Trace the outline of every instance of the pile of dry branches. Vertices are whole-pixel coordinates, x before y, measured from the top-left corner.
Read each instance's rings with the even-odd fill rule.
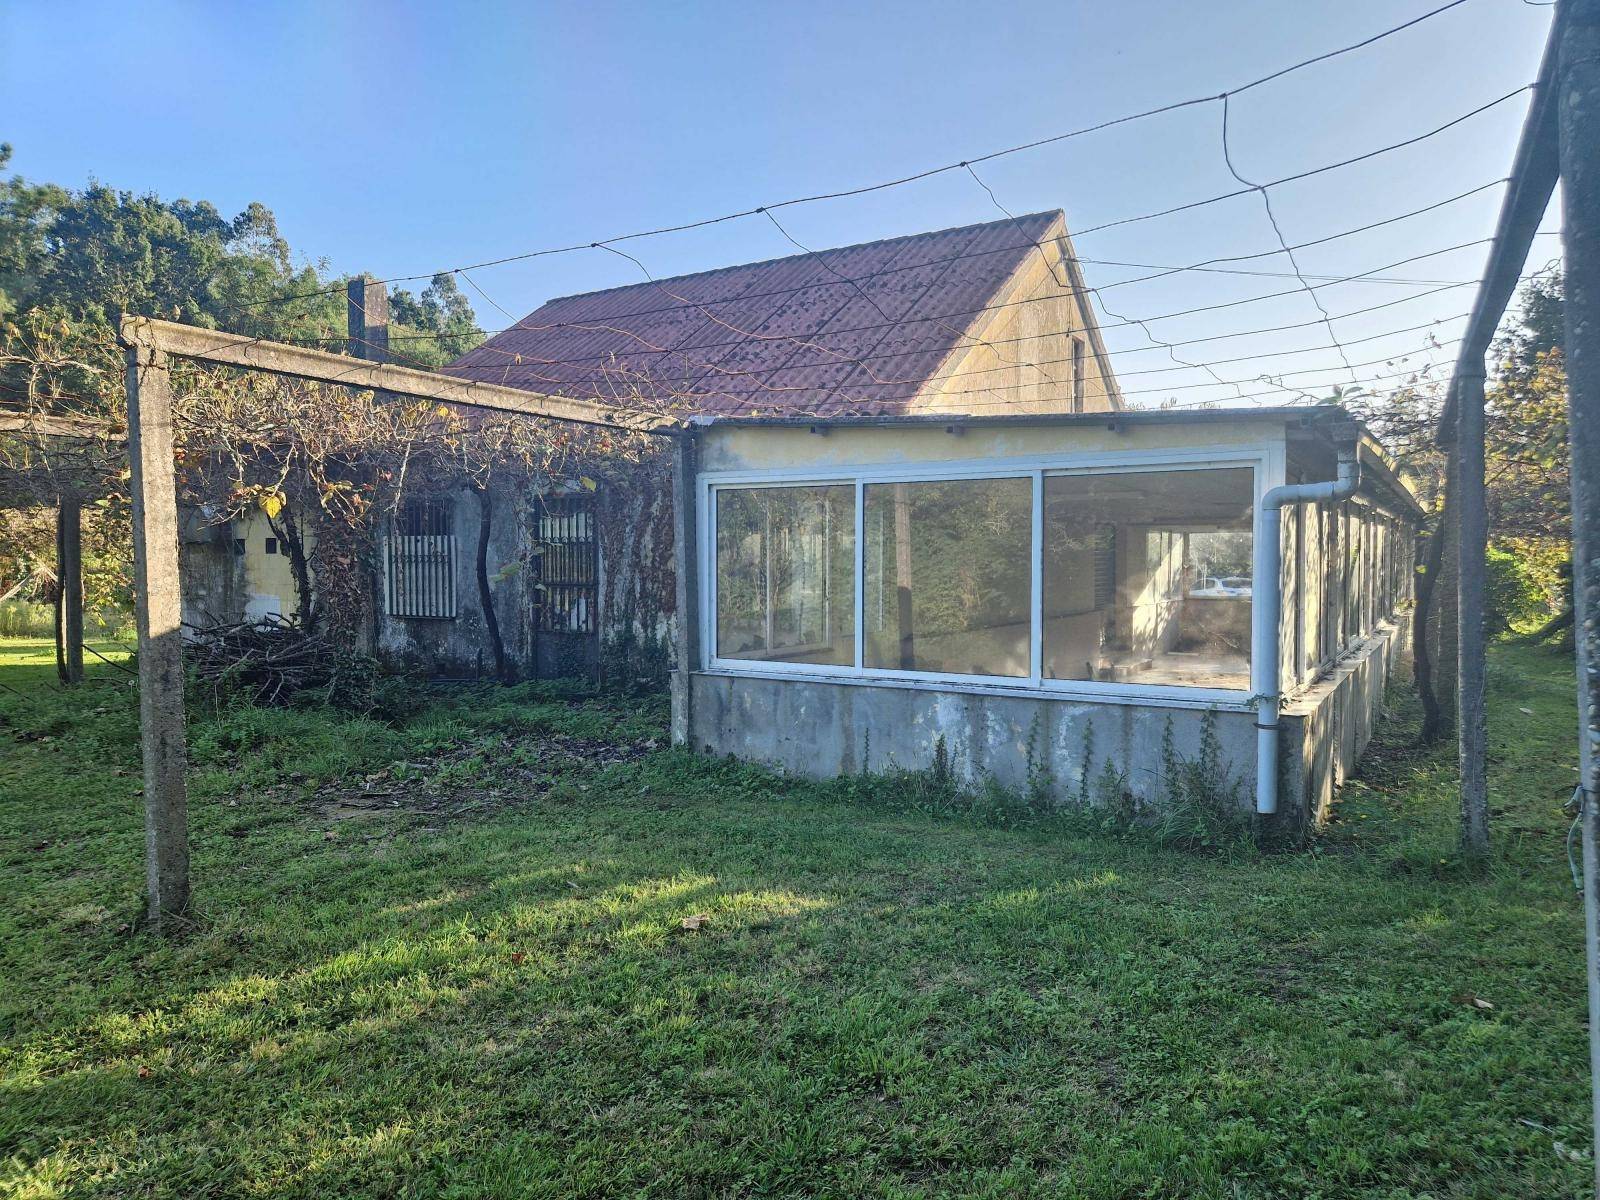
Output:
[[[256,705],[284,704],[305,688],[325,684],[335,648],[327,637],[282,620],[266,619],[203,627],[189,626],[191,640],[186,645],[186,664],[196,688],[207,691],[212,704],[219,706],[234,698]]]

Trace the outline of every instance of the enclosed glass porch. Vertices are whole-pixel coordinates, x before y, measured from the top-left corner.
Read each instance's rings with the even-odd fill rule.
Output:
[[[1144,468],[976,473],[963,477],[877,479],[869,472],[805,482],[713,484],[709,490],[709,666],[735,670],[794,671],[862,677],[984,680],[1051,687],[1078,684],[1249,692],[1250,677],[1253,521],[1257,466],[1193,463]]]

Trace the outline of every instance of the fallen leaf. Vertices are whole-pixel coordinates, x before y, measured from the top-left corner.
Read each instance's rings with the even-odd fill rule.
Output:
[[[1526,715],[1532,716],[1534,713],[1532,709],[1525,707],[1519,707],[1520,712]]]
[[[143,1079],[149,1079],[153,1073],[149,1067],[145,1065],[139,1065],[137,1072],[138,1078]]]
[[[511,952],[510,959],[513,965],[521,966],[526,959],[526,953],[522,951]]]
[[[1493,1011],[1495,1007],[1493,1003],[1483,998],[1470,993],[1461,993],[1454,998],[1457,1003],[1483,1011]]]
[[[681,919],[680,928],[686,931],[697,931],[707,925],[710,919],[707,914],[695,914]]]

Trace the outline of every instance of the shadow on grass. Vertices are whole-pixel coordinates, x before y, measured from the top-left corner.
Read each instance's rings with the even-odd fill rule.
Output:
[[[82,772],[114,752],[110,712],[62,733],[81,761],[30,742],[0,772],[39,784],[28,799],[0,804],[15,870],[0,929],[6,975],[23,981],[0,1072],[0,1181],[107,1194],[444,1195],[1274,1195],[1299,1194],[1579,1195],[1586,1168],[1559,1159],[1523,1116],[1583,1145],[1580,921],[1562,885],[1513,846],[1491,887],[1391,875],[1381,839],[1365,854],[1216,862],[1039,826],[1003,830],[876,807],[858,795],[664,751],[551,789],[491,816],[424,831],[386,818],[330,832],[293,798],[219,793],[196,804],[196,872],[205,920],[192,938],[172,945],[64,917],[86,903],[114,911],[138,898],[137,780]],[[1383,804],[1422,824],[1449,816],[1448,800],[1396,777],[1375,788]],[[1508,757],[1496,777],[1522,820],[1534,822],[1541,799],[1508,791],[1530,766]],[[1538,682],[1536,714],[1562,719]]]

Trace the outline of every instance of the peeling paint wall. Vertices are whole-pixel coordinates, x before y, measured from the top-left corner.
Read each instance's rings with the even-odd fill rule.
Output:
[[[670,474],[664,457],[648,461],[620,481],[603,483],[593,495],[598,544],[596,634],[538,631],[534,617],[534,562],[538,553],[539,499],[512,487],[493,488],[492,526],[487,558],[491,594],[506,651],[521,677],[591,677],[602,670],[628,686],[664,685],[676,619]],[[384,608],[383,534],[369,575],[377,622],[374,651],[392,667],[448,677],[491,675],[495,663],[475,576],[480,507],[475,493],[463,488],[450,494],[450,529],[455,541],[451,580],[456,605],[452,619],[391,616]],[[211,524],[193,511],[184,524],[182,575],[185,620],[200,626],[295,612],[297,595],[287,556],[267,552],[272,531],[263,514],[253,514],[231,523]],[[243,553],[236,552],[235,539],[244,541]]]
[[[631,686],[664,686],[677,622],[674,565],[674,519],[669,456],[662,453],[641,463],[625,476],[609,479],[599,489],[596,506],[600,538],[600,648],[602,673],[608,681]]]
[[[437,676],[472,677],[494,674],[494,659],[475,574],[480,515],[478,497],[465,487],[443,494],[449,496],[449,527],[455,539],[454,568],[451,574],[456,616],[448,619],[390,616],[382,606],[382,577],[374,577],[378,593],[377,649],[380,657],[395,666]],[[486,558],[492,599],[506,651],[523,675],[534,674],[535,649],[526,580],[532,526],[530,511],[512,489],[492,489],[491,534]],[[378,573],[381,568],[383,538],[380,534]]]
[[[185,628],[198,628],[242,620],[245,591],[245,577],[243,559],[234,553],[234,541],[229,522],[214,523],[197,509],[186,507],[180,513],[180,548],[181,617]]]
[[[697,674],[692,677],[690,744],[698,751],[753,760],[795,775],[819,778],[896,769],[931,770],[939,737],[943,738],[950,768],[957,779],[973,785],[989,779],[1018,792],[1028,787],[1033,772],[1043,771],[1057,804],[1070,805],[1095,792],[1095,782],[1108,763],[1135,796],[1159,807],[1162,789],[1162,741],[1170,726],[1174,751],[1188,759],[1199,755],[1204,708],[1123,703],[884,684]],[[1304,693],[1284,714],[1280,831],[1295,837],[1325,819],[1334,794],[1366,748],[1381,713],[1385,686],[1407,661],[1404,629],[1382,625],[1317,686]],[[1253,712],[1215,711],[1215,729],[1225,770],[1239,784],[1240,808],[1254,810],[1256,737]]]
[[[1391,679],[1410,674],[1410,622],[1379,625],[1356,649],[1315,684],[1286,706],[1280,717],[1285,760],[1280,795],[1282,818],[1290,828],[1307,829],[1321,825],[1326,819],[1336,793],[1362,755],[1383,712],[1383,695]]]

